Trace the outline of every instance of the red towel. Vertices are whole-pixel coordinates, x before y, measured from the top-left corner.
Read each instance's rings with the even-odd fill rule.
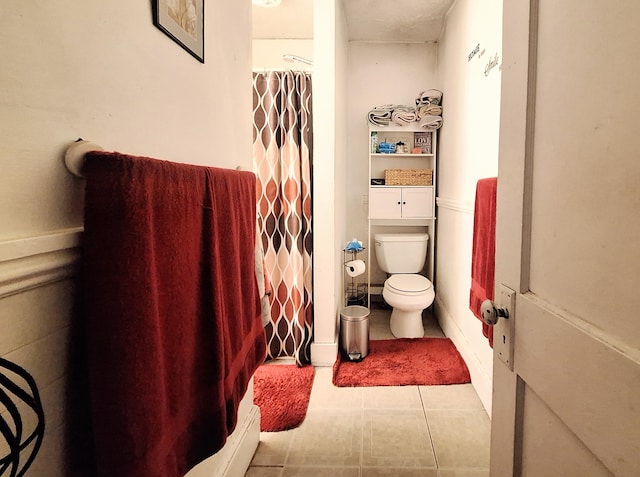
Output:
[[[235,427],[238,405],[256,368],[264,361],[266,347],[254,270],[255,206],[255,176],[251,173],[182,164],[114,153],[95,152],[87,154],[85,167],[86,187],[83,278],[83,311],[97,475],[113,477],[182,477],[192,466],[219,450]]]
[[[482,319],[480,309],[482,302],[487,299],[494,299],[496,209],[497,187],[497,177],[478,180],[476,189],[474,219],[472,261],[472,268],[471,273],[472,283],[470,293],[470,309],[478,319]],[[483,335],[488,338],[490,346],[493,347],[493,327],[482,322]]]

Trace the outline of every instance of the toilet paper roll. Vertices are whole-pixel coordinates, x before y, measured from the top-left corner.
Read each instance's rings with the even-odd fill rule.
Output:
[[[356,277],[362,275],[365,271],[365,264],[363,260],[354,260],[346,263],[345,265],[347,270],[347,274],[352,277]]]

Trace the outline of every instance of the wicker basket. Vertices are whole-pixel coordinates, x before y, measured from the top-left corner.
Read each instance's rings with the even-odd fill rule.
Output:
[[[429,186],[433,184],[433,170],[429,169],[387,169],[385,172],[385,185]]]

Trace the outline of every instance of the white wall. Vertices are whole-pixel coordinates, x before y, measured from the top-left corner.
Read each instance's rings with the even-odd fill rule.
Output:
[[[349,42],[348,96],[348,138],[347,195],[345,204],[348,211],[348,238],[355,237],[363,241],[371,253],[371,283],[382,283],[387,276],[377,266],[373,249],[368,242],[368,160],[369,146],[367,113],[376,106],[387,104],[403,104],[415,106],[415,98],[424,90],[438,87],[436,70],[437,54],[437,45],[433,43],[395,43]]]
[[[0,18],[0,102],[2,110],[0,125],[0,292],[0,355],[25,366],[36,378],[44,401],[48,427],[44,445],[29,475],[53,477],[71,475],[65,464],[66,408],[73,384],[67,381],[71,310],[75,294],[74,271],[79,259],[78,245],[83,213],[83,183],[67,172],[61,159],[67,144],[80,137],[100,143],[105,149],[203,165],[251,169],[251,5],[249,0],[206,2],[205,65],[197,61],[152,24],[151,2],[73,2],[73,8],[64,0],[3,2]]]
[[[473,1],[469,0],[457,0],[449,11],[438,48],[438,73],[443,90],[444,122],[439,139],[437,244],[436,313],[443,330],[454,341],[470,368],[473,383],[486,409],[491,412],[492,351],[482,333],[481,322],[469,311],[469,300],[475,184],[480,178],[497,176],[500,98],[500,84],[502,0]],[[487,64],[498,54],[498,65],[486,72]],[[479,43],[479,52],[469,61],[469,56]]]
[[[254,39],[252,43],[253,47],[253,60],[252,62],[254,71],[271,70],[284,71],[288,70],[313,72],[313,66],[305,64],[301,62],[289,62],[283,59],[283,54],[289,54],[296,55],[309,60],[313,60],[313,39]]]
[[[348,79],[349,75],[348,64],[348,35],[342,2],[338,2],[339,8],[336,13],[336,30],[335,63],[336,67],[335,108],[335,165],[334,177],[335,189],[335,209],[334,228],[335,232],[334,241],[334,258],[335,268],[334,272],[336,293],[335,305],[337,310],[334,314],[336,326],[336,335],[339,331],[339,311],[344,306],[343,262],[343,255],[342,251],[348,240],[347,234],[348,222],[348,208],[343,205],[349,202],[347,198],[348,186],[348,167],[349,163],[348,146],[350,139],[348,133]],[[336,344],[339,340],[336,336]]]
[[[341,205],[345,199],[346,130],[345,125],[346,111],[345,90],[347,37],[345,20],[341,0],[315,0],[314,5],[314,73],[313,79],[314,137],[313,194],[314,252],[314,341],[311,348],[312,364],[319,366],[330,366],[335,362],[338,348],[338,321],[342,298],[341,267],[341,253],[345,238],[346,218]]]

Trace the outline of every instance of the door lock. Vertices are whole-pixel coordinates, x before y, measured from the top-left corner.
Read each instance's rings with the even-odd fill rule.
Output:
[[[507,319],[509,318],[509,313],[507,308],[500,307],[496,307],[491,300],[484,300],[481,305],[481,314],[483,322],[488,325],[493,326],[496,324],[501,317]]]

